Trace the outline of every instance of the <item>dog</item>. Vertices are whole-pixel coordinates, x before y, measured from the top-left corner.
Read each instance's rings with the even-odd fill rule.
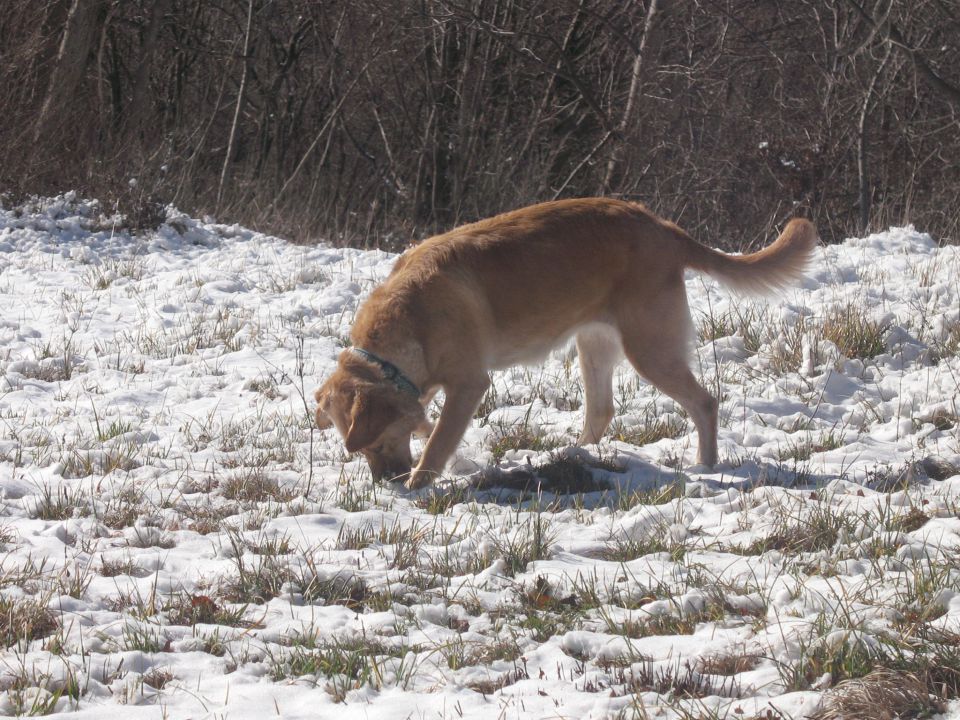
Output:
[[[815,226],[805,219],[791,219],[775,243],[754,254],[732,256],[703,246],[671,222],[661,219],[641,204],[595,197],[542,203],[462,226],[427,240],[402,254],[385,282],[376,288],[358,311],[351,334],[352,346],[341,352],[336,370],[315,393],[317,427],[337,427],[347,451],[363,453],[375,479],[405,480],[410,490],[430,484],[445,468],[489,387],[489,371],[521,363],[536,364],[551,350],[575,338],[585,393],[585,421],[578,445],[598,443],[614,416],[612,380],[615,367],[625,356],[640,375],[680,404],[694,421],[698,437],[698,464],[711,468],[717,461],[717,400],[700,385],[687,365],[693,330],[685,289],[684,269],[707,273],[741,293],[768,294],[798,281],[819,239]],[[431,427],[423,409],[441,387],[446,398],[436,425]],[[411,436],[430,435],[412,473]]]

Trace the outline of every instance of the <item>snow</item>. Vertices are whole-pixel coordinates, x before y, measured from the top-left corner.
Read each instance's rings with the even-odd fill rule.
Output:
[[[437,515],[426,508],[432,494],[372,485],[362,460],[346,454],[337,433],[312,429],[312,392],[335,366],[359,302],[389,271],[397,256],[377,251],[296,245],[237,226],[193,219],[172,208],[158,230],[133,236],[94,202],[67,195],[0,211],[0,599],[41,602],[56,618],[56,630],[12,645],[0,655],[0,714],[40,705],[90,718],[205,717],[553,717],[679,716],[678,707],[748,718],[772,710],[799,718],[819,708],[835,679],[821,669],[802,686],[786,682],[785,665],[847,646],[882,647],[912,604],[922,603],[930,630],[960,633],[960,477],[956,402],[960,363],[950,339],[960,325],[959,252],[908,226],[821,248],[801,286],[763,302],[736,297],[708,278],[690,274],[686,283],[696,324],[722,319],[761,330],[755,343],[741,327],[698,342],[691,364],[708,388],[721,390],[720,466],[696,473],[695,432],[674,404],[623,366],[616,375],[617,420],[624,436],[581,451],[570,448],[583,420],[575,353],[558,349],[541,365],[495,373],[485,413],[468,431],[440,491],[460,494]],[[624,684],[631,673],[682,673],[712,658],[738,653],[757,659],[729,677],[710,675],[715,693],[691,699]],[[559,457],[586,459],[597,487],[578,498],[545,490],[535,497],[501,480]],[[336,645],[374,647],[365,680],[290,665],[297,648]],[[873,357],[849,357],[820,330],[837,308],[852,308],[881,328]],[[507,449],[496,462],[496,439],[519,426],[553,442],[554,450]],[[838,524],[830,542],[799,550],[788,546],[796,526],[821,520]],[[632,445],[627,430],[659,418],[678,423],[680,435]],[[279,568],[277,583],[254,596],[235,590],[246,577]],[[540,538],[542,550],[512,575],[510,550]],[[616,544],[639,548],[631,558],[608,559]],[[676,484],[682,490],[653,505],[655,490]],[[917,526],[893,521],[912,512],[926,519]],[[358,582],[370,596],[357,603],[348,596]],[[624,632],[654,622],[663,632]],[[956,700],[943,717],[960,718]]]

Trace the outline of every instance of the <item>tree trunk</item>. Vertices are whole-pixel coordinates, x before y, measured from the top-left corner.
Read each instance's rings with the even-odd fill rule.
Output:
[[[243,67],[241,79],[235,104],[235,110],[231,126],[226,150],[219,180],[215,207],[218,214],[220,210],[224,186],[226,182],[229,165],[233,151],[246,88],[250,64],[249,51],[250,37],[254,6],[254,0],[249,0],[246,27],[244,36],[243,53]]]
[[[150,71],[160,29],[163,23],[164,16],[168,13],[171,6],[171,0],[153,0],[152,6],[147,26],[145,30],[141,53],[134,79],[129,110],[125,119],[125,129],[127,133],[141,134],[145,118],[149,117],[148,111],[150,107]]]
[[[886,52],[871,80],[862,105],[857,128],[859,196],[859,230],[864,233],[868,230],[872,198],[872,190],[870,186],[867,158],[867,120],[872,99],[878,81],[891,54],[891,44],[888,42]]]
[[[86,71],[89,56],[97,35],[97,20],[103,0],[73,0],[67,16],[56,61],[35,128],[34,140],[36,144],[54,137],[59,126],[71,119],[69,104],[76,98],[76,91]]]
[[[616,138],[612,152],[608,160],[602,188],[603,194],[610,191],[617,167],[622,161],[623,147],[625,142],[626,132],[630,123],[640,85],[646,46],[657,9],[657,0],[650,0],[644,22],[643,31],[633,63],[629,91],[621,120],[617,127]]]

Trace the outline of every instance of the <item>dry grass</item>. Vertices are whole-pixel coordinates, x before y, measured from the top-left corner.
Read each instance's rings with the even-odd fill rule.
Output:
[[[861,678],[846,680],[840,683],[825,696],[823,706],[811,716],[811,720],[902,720],[908,718],[923,718],[930,717],[945,710],[945,704],[934,696],[928,678],[924,676],[882,668],[878,668]]]
[[[0,595],[0,644],[4,648],[9,648],[20,643],[28,643],[34,640],[48,636],[56,630],[58,624],[53,614],[44,603],[34,599],[18,599],[10,598]]]
[[[886,351],[884,340],[890,326],[872,319],[863,304],[851,304],[834,307],[822,320],[821,331],[824,338],[834,343],[842,356],[849,358],[870,359]]]

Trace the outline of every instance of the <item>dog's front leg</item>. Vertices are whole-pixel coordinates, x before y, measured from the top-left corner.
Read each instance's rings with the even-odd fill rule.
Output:
[[[432,432],[417,466],[405,486],[410,489],[420,488],[429,484],[443,471],[447,461],[454,451],[468,426],[489,384],[489,379],[485,374],[482,380],[476,380],[464,385],[445,387],[446,399],[439,418]]]

